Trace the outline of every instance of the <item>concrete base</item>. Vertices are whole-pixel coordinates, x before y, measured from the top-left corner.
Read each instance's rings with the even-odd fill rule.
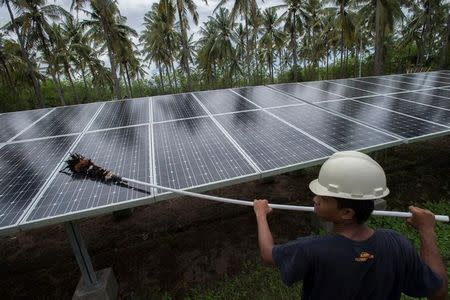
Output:
[[[112,268],[107,268],[96,272],[98,283],[95,287],[87,286],[82,278],[81,278],[73,295],[72,300],[113,300],[117,299],[118,289],[118,285],[116,280],[114,276]]]
[[[329,233],[330,232],[333,230],[333,223],[331,222],[323,221],[319,219],[318,220],[318,225],[327,232]],[[387,204],[386,206],[386,201],[383,199],[377,199],[375,200],[374,201],[374,209],[377,210],[386,210]]]

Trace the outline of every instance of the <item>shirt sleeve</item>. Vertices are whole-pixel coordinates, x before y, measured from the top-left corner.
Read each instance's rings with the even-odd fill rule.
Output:
[[[274,246],[272,250],[272,255],[273,259],[281,274],[282,281],[287,285],[290,286],[294,283],[303,279],[307,271],[310,264],[310,259],[311,259],[306,246],[308,244],[309,238],[300,238],[300,239],[284,244]]]
[[[442,286],[443,282],[442,278],[437,274],[422,260],[414,246],[407,240],[404,238],[402,242],[404,245],[406,261],[403,291],[406,295],[414,297],[427,297],[431,296]]]

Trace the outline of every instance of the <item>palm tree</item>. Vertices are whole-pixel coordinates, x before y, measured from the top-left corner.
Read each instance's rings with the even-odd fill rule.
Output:
[[[385,36],[393,31],[396,20],[405,17],[401,9],[401,4],[406,0],[363,0],[361,2],[362,6],[358,13],[358,14],[362,16],[365,23],[374,30],[375,46],[374,71],[374,75],[380,75],[383,73],[384,55],[384,44]]]
[[[16,21],[13,13],[11,9],[10,2],[9,0],[0,0],[0,7],[6,4],[10,16],[12,28],[16,34],[19,41],[22,56],[26,63],[27,67],[27,71],[32,81],[35,94],[39,104],[39,107],[45,107],[45,103],[43,97],[41,89],[40,84],[36,76],[34,71],[33,64],[30,59],[28,51],[26,47],[24,38],[20,32]]]
[[[308,16],[305,10],[305,2],[300,0],[284,0],[285,4],[276,6],[273,6],[277,9],[283,8],[287,10],[280,16],[285,19],[285,23],[284,30],[288,33],[289,37],[289,46],[292,52],[293,67],[294,81],[298,81],[298,68],[297,37],[297,33],[303,30],[303,25]]]
[[[274,82],[274,51],[278,49],[283,45],[285,37],[282,31],[277,27],[281,24],[282,19],[278,17],[277,13],[275,8],[268,8],[264,10],[262,17],[263,24],[262,35],[260,42],[261,47],[264,51],[263,54],[266,59],[268,65],[269,71],[269,76],[272,83]]]
[[[249,32],[250,34],[249,27],[250,19],[255,19],[257,14],[258,9],[257,0],[234,0],[234,4],[231,13],[231,21],[235,21],[236,17],[239,15],[244,17],[245,21],[245,32],[247,33],[246,38],[245,48],[246,58],[245,57],[247,68],[247,80],[251,79],[250,78],[250,52],[249,45],[250,47],[249,38]],[[221,7],[226,4],[229,0],[221,0],[217,5],[214,12]]]
[[[49,20],[56,21],[60,20],[62,16],[67,16],[70,14],[61,7],[57,5],[46,5],[45,0],[24,0],[17,3],[20,14],[15,20],[21,25],[23,33],[27,35],[27,40],[30,46],[35,45],[42,51],[43,58],[47,64],[47,71],[51,76],[60,99],[62,105],[65,105],[64,94],[58,76],[58,67],[55,63],[55,58],[53,54],[54,50],[55,40]]]
[[[160,0],[160,9],[165,9],[170,6],[176,8],[178,13],[178,20],[180,28],[181,34],[182,49],[180,63],[184,70],[186,74],[187,78],[187,87],[188,91],[192,91],[192,81],[190,68],[189,64],[192,59],[190,53],[191,55],[191,50],[189,47],[189,39],[187,33],[189,26],[187,16],[187,11],[191,14],[194,24],[198,25],[198,17],[197,8],[193,0]],[[203,0],[206,4],[207,4],[207,0]]]
[[[120,14],[116,1],[112,0],[91,0],[90,4],[92,12],[84,10],[92,19],[82,21],[84,28],[87,28],[87,33],[92,39],[106,48],[110,63],[111,69],[111,76],[113,83],[113,91],[115,99],[120,99],[121,97],[120,83],[117,74],[117,64],[114,56],[115,44],[114,36],[115,38],[117,28],[124,25],[125,20]],[[130,27],[129,31],[134,31]]]

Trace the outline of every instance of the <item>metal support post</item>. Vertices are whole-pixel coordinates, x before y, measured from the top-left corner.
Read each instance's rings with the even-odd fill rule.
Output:
[[[71,245],[80,269],[81,271],[83,280],[86,285],[92,287],[96,287],[98,284],[98,280],[92,265],[91,260],[79,230],[77,223],[73,222],[66,222],[65,226],[69,239]]]

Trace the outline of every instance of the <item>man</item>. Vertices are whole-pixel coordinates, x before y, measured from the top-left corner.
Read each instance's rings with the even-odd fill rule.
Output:
[[[428,297],[432,299],[448,299],[448,280],[445,268],[438,250],[434,228],[435,224],[434,216],[430,211],[410,206],[412,217],[406,221],[418,231],[421,240],[420,257],[412,244],[393,230],[373,230],[364,224],[374,209],[374,200],[389,195],[384,172],[380,165],[363,153],[352,151],[334,153],[323,165],[318,178],[310,183],[310,188],[314,194],[314,211],[319,218],[333,223],[333,231],[330,235],[303,237],[283,245],[274,245],[267,219],[267,215],[273,210],[269,206],[267,200],[254,200],[254,209],[257,221],[260,252],[264,261],[276,265],[280,271],[283,282],[289,286],[298,281],[303,281],[302,299],[400,299],[401,293],[416,297]]]

